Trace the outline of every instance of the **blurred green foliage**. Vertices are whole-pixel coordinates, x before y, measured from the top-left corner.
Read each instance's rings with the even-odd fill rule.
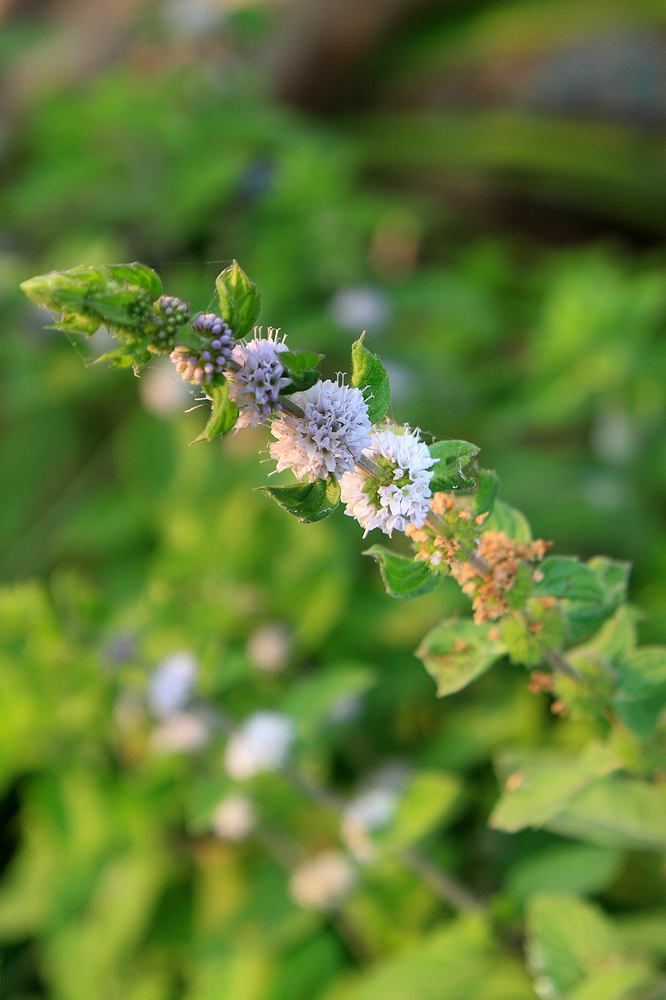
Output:
[[[356,528],[341,517],[303,528],[252,490],[265,479],[255,457],[263,438],[248,432],[219,445],[187,447],[202,423],[201,411],[182,416],[175,375],[134,381],[127,373],[86,366],[86,347],[41,330],[45,317],[19,298],[18,281],[51,267],[139,258],[159,266],[167,290],[204,309],[220,264],[238,256],[262,288],[265,322],[283,325],[294,347],[322,349],[342,369],[360,326],[391,368],[394,414],[444,436],[475,441],[501,475],[503,495],[526,512],[538,535],[556,540],[556,551],[633,560],[633,600],[646,615],[638,627],[644,640],[664,640],[666,441],[663,428],[666,376],[666,292],[661,251],[633,252],[615,238],[557,249],[498,231],[470,234],[424,189],[369,182],[368,165],[388,171],[426,150],[436,170],[442,156],[470,162],[483,121],[461,119],[449,133],[425,119],[324,125],[271,105],[256,79],[222,72],[202,61],[180,67],[109,69],[78,90],[47,94],[26,112],[11,143],[1,198],[0,298],[6,318],[0,400],[3,501],[0,509],[0,774],[6,866],[0,897],[0,997],[117,1000],[280,1000],[356,998],[519,1000],[536,995],[516,945],[528,907],[529,963],[539,995],[584,1000],[659,996],[655,967],[664,957],[666,910],[659,854],[614,843],[581,843],[572,825],[509,835],[486,826],[498,790],[492,762],[507,747],[524,756],[545,745],[575,759],[595,731],[573,720],[549,721],[545,700],[526,691],[524,672],[507,664],[443,703],[412,652],[427,628],[465,605],[453,586],[404,605],[388,600],[371,561],[360,558]],[[175,650],[191,650],[199,665],[194,708],[241,719],[260,708],[284,710],[297,724],[296,764],[309,783],[346,799],[378,767],[397,759],[412,773],[407,828],[394,817],[349,899],[331,916],[304,911],[290,898],[282,841],[304,856],[339,842],[339,820],[285,776],[258,777],[249,786],[266,835],[234,847],[213,834],[210,815],[233,784],[221,765],[226,733],[215,722],[205,749],[158,754],[146,692],[154,666]],[[593,163],[585,157],[579,194],[645,217],[662,210],[656,143],[648,163],[613,132]],[[565,165],[553,155],[553,128],[491,121],[512,156],[559,180],[578,163],[573,125],[555,137],[570,153]],[[430,878],[414,873],[402,852],[419,842],[437,869],[454,873],[488,904],[482,913],[454,917]],[[252,639],[277,624],[286,638],[282,671],[259,670]],[[424,53],[413,36],[404,43],[405,64]],[[479,27],[476,45],[501,44]],[[557,892],[596,897],[589,904]]]

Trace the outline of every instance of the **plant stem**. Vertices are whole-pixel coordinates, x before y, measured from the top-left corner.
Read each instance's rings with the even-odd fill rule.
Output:
[[[372,459],[367,456],[362,454],[357,461],[357,466],[371,478],[376,480],[380,480],[385,477],[381,470]]]
[[[434,864],[427,858],[412,848],[407,848],[400,854],[404,861],[410,868],[419,874],[433,891],[441,899],[458,912],[479,911],[482,907],[482,902],[460,882]]]
[[[280,395],[279,400],[283,410],[297,417],[304,417],[304,411],[288,396],[284,396]]]
[[[582,682],[582,677],[565,656],[559,650],[546,650],[544,653],[544,658],[553,671],[568,677],[578,682]]]

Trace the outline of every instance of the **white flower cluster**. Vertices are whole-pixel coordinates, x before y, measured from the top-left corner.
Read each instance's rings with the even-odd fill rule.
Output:
[[[279,354],[288,350],[287,345],[276,330],[269,327],[267,337],[262,337],[260,331],[256,331],[253,339],[245,343],[236,344],[231,353],[231,359],[238,370],[225,372],[228,379],[230,396],[239,408],[240,414],[236,426],[240,428],[257,426],[272,415],[280,406],[278,393],[292,381],[285,375],[285,370],[279,359]]]
[[[293,898],[301,907],[325,912],[334,909],[351,890],[356,882],[356,871],[344,853],[334,850],[327,850],[314,856],[296,868],[290,880],[290,891]]]
[[[279,713],[270,711],[258,711],[251,716],[231,734],[226,748],[225,765],[230,776],[237,780],[244,780],[266,771],[278,770],[287,760],[291,746],[295,738],[295,732],[293,724],[289,718]]]
[[[303,412],[302,417],[287,413],[272,422],[271,431],[276,440],[270,444],[269,452],[277,463],[277,472],[290,468],[299,480],[327,479],[331,475],[337,479],[346,471],[352,470],[369,442],[371,429],[367,405],[360,389],[348,387],[339,376],[337,381],[320,381],[307,390],[293,394],[292,400]]]
[[[377,471],[374,477],[364,470],[358,469],[344,474],[340,482],[342,499],[345,504],[345,513],[358,521],[365,530],[365,534],[377,527],[390,537],[394,530],[404,531],[408,525],[422,526],[429,513],[431,470],[437,459],[432,458],[426,444],[420,440],[418,431],[404,427],[399,432],[389,429],[373,432],[364,455]]]
[[[252,832],[256,825],[256,816],[254,807],[251,800],[247,796],[240,794],[230,794],[219,802],[213,813],[211,821],[212,828],[216,835],[222,839],[233,842],[239,842],[245,839]]]

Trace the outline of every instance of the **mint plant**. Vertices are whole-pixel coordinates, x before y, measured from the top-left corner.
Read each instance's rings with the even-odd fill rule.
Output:
[[[170,357],[176,373],[210,404],[208,421],[196,441],[211,441],[236,429],[266,425],[273,437],[268,450],[278,472],[291,472],[293,483],[263,486],[261,492],[303,523],[317,522],[341,508],[365,530],[405,539],[400,549],[374,543],[365,553],[377,561],[388,595],[402,600],[434,591],[449,576],[470,599],[473,617],[449,618],[427,633],[417,652],[436,684],[439,697],[455,693],[506,658],[528,669],[530,689],[550,695],[552,712],[591,723],[597,738],[576,758],[546,749],[520,756],[510,752],[498,762],[503,791],[490,823],[504,832],[539,826],[603,845],[656,850],[666,847],[666,788],[661,780],[666,767],[666,648],[637,645],[636,614],[627,602],[629,565],[600,555],[585,562],[572,557],[550,554],[551,543],[534,537],[524,515],[498,498],[498,475],[479,464],[479,447],[464,440],[429,441],[421,431],[396,423],[391,416],[389,379],[381,360],[366,347],[363,334],[352,347],[350,375],[321,378],[322,356],[314,351],[291,350],[280,330],[256,328],[261,303],[255,286],[235,261],[216,278],[218,311],[191,315],[188,303],[164,293],[157,273],[140,264],[82,267],[31,278],[21,286],[32,301],[58,314],[54,327],[69,334],[90,335],[103,324],[119,344],[100,360],[138,373],[158,355]]]

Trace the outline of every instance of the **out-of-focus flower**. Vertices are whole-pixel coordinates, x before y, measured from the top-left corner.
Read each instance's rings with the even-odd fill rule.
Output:
[[[377,469],[375,477],[360,469],[345,473],[340,480],[341,496],[347,515],[355,518],[365,530],[365,534],[377,527],[390,536],[394,530],[404,531],[408,525],[422,526],[429,512],[431,469],[436,460],[432,458],[426,445],[420,440],[418,432],[405,427],[398,431],[390,429],[373,432],[369,447],[364,453]]]
[[[160,718],[168,718],[181,710],[190,699],[197,672],[196,660],[190,652],[180,651],[168,656],[160,663],[151,675],[148,691],[148,703],[153,713]]]
[[[338,698],[332,705],[329,711],[329,718],[332,723],[344,723],[358,718],[362,711],[363,705],[363,696],[359,694],[345,694]]]
[[[246,838],[253,830],[256,824],[256,816],[254,807],[251,801],[247,796],[240,794],[231,794],[222,800],[215,809],[211,821],[214,832],[222,839],[234,842],[239,842]]]
[[[170,716],[154,729],[151,735],[150,744],[152,751],[158,753],[188,752],[200,749],[208,742],[210,733],[208,721],[204,714],[191,711],[177,713]]]
[[[305,391],[293,394],[292,399],[303,411],[303,417],[287,413],[272,422],[271,433],[277,440],[269,445],[270,454],[277,462],[277,471],[292,470],[297,478],[308,482],[318,479],[326,479],[331,475],[338,479],[345,471],[352,470],[363,451],[369,445],[371,427],[367,405],[360,389],[346,386],[340,376],[336,382],[330,380],[320,381]]]
[[[257,628],[250,637],[247,644],[247,653],[252,662],[259,670],[272,674],[281,672],[287,664],[291,645],[289,632],[284,624],[278,623],[268,623]]]
[[[240,428],[257,426],[280,409],[279,392],[292,381],[285,375],[285,370],[279,359],[280,353],[287,351],[287,345],[276,330],[269,327],[267,337],[262,337],[258,331],[253,339],[243,344],[236,344],[230,357],[239,370],[227,372],[230,396],[239,408],[240,414],[236,426]]]
[[[149,412],[161,417],[170,417],[173,413],[182,411],[191,400],[190,392],[184,383],[179,379],[175,377],[171,362],[165,358],[160,358],[148,368],[139,383],[141,398],[144,406]]]
[[[302,907],[325,912],[334,909],[353,888],[357,881],[356,871],[346,855],[339,851],[329,850],[317,854],[296,868],[290,880],[290,891],[293,898]]]
[[[398,761],[387,765],[371,775],[362,788],[347,804],[343,812],[341,831],[346,843],[360,861],[371,861],[375,854],[375,849],[368,834],[385,826],[391,821],[398,807],[409,773],[407,767]]]
[[[622,465],[631,459],[636,453],[638,446],[638,435],[636,425],[625,411],[617,407],[607,407],[596,414],[591,433],[591,444],[596,454],[605,461],[617,465]]]
[[[386,325],[390,317],[390,306],[383,291],[376,287],[360,285],[338,290],[331,299],[329,308],[334,322],[344,329],[353,331],[366,330],[376,330]]]
[[[229,774],[237,780],[248,779],[261,772],[277,770],[286,762],[295,736],[294,726],[289,718],[279,713],[270,711],[260,711],[251,716],[231,734],[226,748],[225,765]]]
[[[229,13],[226,9],[229,5],[227,0],[166,0],[162,8],[162,14],[167,24],[176,36],[194,39],[202,38],[221,25]]]

